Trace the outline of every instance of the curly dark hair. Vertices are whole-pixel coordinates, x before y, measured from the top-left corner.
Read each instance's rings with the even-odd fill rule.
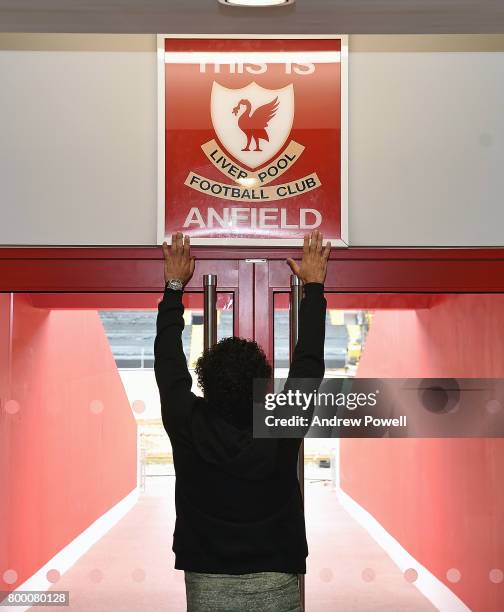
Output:
[[[262,348],[254,340],[248,340],[238,337],[229,337],[221,340],[213,346],[205,350],[196,363],[196,371],[198,382],[209,405],[228,421],[241,428],[251,427],[253,410],[253,379],[258,378],[269,379],[272,373],[272,369]]]

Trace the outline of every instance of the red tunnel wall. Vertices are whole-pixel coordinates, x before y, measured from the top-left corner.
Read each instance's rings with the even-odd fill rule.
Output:
[[[12,356],[8,350],[9,294],[2,294],[0,302],[0,356],[3,374],[11,369],[12,386],[9,391],[7,375],[0,375],[0,436],[3,509],[0,514],[0,589],[16,588],[98,518],[136,487],[136,424],[97,311],[54,311],[31,307],[29,295],[14,294]],[[10,586],[1,581],[5,569],[15,569],[19,579]],[[4,410],[7,399],[14,399],[20,404],[17,414],[9,414]],[[96,413],[89,408],[93,400],[102,401],[103,411]]]
[[[504,439],[411,439],[377,440],[341,439],[341,487],[377,519],[390,534],[415,558],[448,586],[474,611],[491,612],[504,609],[504,583],[494,584],[489,579],[490,569],[504,567],[504,489],[502,485],[504,465]],[[379,311],[375,313],[358,371],[359,377],[504,377],[504,295],[451,295],[430,309],[414,311]],[[458,583],[447,582],[446,571],[456,567],[462,574]]]
[[[10,306],[10,293],[0,293],[0,591],[4,588],[2,577],[4,571],[8,568],[7,557],[7,543],[8,525],[7,504],[8,479],[7,462],[9,454],[9,441],[4,423],[6,416],[3,409],[5,400],[8,383],[9,332],[10,318],[9,314]]]

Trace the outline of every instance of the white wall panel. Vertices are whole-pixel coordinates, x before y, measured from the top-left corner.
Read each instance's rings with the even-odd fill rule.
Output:
[[[0,35],[0,244],[95,245],[155,245],[156,226],[156,61],[154,36],[62,35]],[[356,36],[350,38],[349,84],[349,214],[351,246],[504,246],[504,37],[388,37]]]

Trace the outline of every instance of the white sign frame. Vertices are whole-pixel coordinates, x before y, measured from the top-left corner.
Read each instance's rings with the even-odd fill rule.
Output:
[[[157,34],[157,74],[158,100],[157,119],[158,139],[157,198],[158,202],[157,213],[157,244],[161,245],[166,238],[165,233],[165,53],[165,39],[292,39],[296,40],[315,39],[339,39],[341,43],[340,69],[341,73],[341,225],[341,237],[325,236],[335,247],[349,247],[348,240],[348,36],[335,34],[320,35],[248,34],[225,35],[215,34]],[[298,247],[302,245],[302,238],[211,238],[191,237],[191,244],[205,246],[276,246]]]

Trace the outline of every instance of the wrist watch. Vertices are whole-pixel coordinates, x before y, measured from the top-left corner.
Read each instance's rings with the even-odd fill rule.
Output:
[[[171,279],[165,282],[165,289],[168,288],[179,291],[183,291],[183,282],[179,279]]]

